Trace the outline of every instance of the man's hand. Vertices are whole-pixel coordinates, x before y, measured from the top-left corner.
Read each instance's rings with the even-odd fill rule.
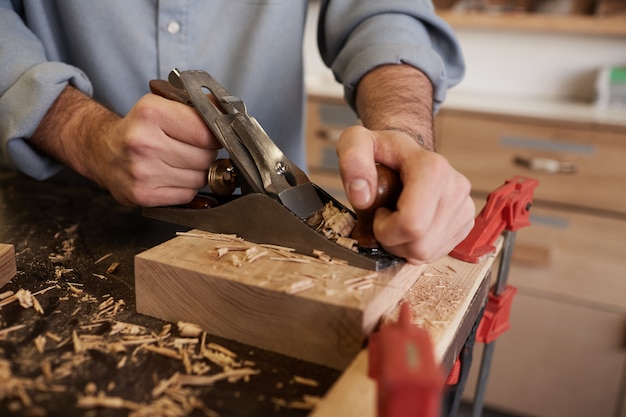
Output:
[[[31,139],[34,145],[110,191],[114,198],[122,204],[150,206],[182,204],[190,201],[199,189],[206,185],[208,169],[220,146],[195,110],[182,104],[149,94],[140,99],[125,117],[120,118],[72,87],[68,87],[58,98]]]
[[[358,84],[356,92],[356,107],[364,127],[352,127],[343,132],[339,140],[338,149],[340,170],[348,198],[355,209],[366,209],[372,203],[377,184],[375,162],[381,163],[398,172],[404,186],[394,212],[381,208],[377,210],[373,225],[374,235],[386,250],[413,263],[431,262],[448,253],[467,236],[473,227],[475,210],[470,194],[470,182],[452,167],[445,158],[435,152],[433,133],[432,88],[430,81],[422,72],[408,65],[387,65],[376,68],[364,76]]]
[[[470,196],[470,182],[450,165],[446,159],[438,154],[424,149],[408,134],[394,130],[372,131],[362,127],[352,127],[343,132],[338,147],[341,174],[348,198],[355,209],[365,209],[373,202],[377,179],[375,161],[387,166],[399,173],[403,185],[403,189],[397,203],[397,209],[393,212],[383,208],[378,209],[374,221],[374,235],[386,250],[415,264],[433,261],[449,253],[473,228],[475,208]]]

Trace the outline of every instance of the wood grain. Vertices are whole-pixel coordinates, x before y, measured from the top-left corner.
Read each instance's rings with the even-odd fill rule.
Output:
[[[475,321],[475,317],[467,317],[473,303],[484,303],[484,294],[479,301],[475,296],[484,283],[496,257],[489,257],[479,264],[470,264],[447,256],[428,266],[403,299],[410,304],[413,316],[413,322],[429,332],[434,346],[435,358],[442,368],[448,368],[441,362],[452,353],[454,357],[458,356],[458,350],[468,335],[459,333],[465,320]],[[312,413],[313,417],[343,416],[376,417],[376,382],[368,377],[368,350],[364,348]],[[384,317],[385,322],[396,321],[398,314],[397,307]],[[498,253],[501,248],[502,238],[497,241]],[[457,351],[449,352],[452,346]]]
[[[135,259],[135,281],[137,308],[138,312],[171,321],[183,320],[197,323],[210,333],[262,348],[338,369],[344,369],[361,349],[367,336],[378,323],[381,316],[393,308],[415,282],[424,268],[403,263],[381,272],[373,272],[345,265],[330,264],[300,255],[271,250],[268,254],[251,263],[242,261],[245,252],[232,250],[220,258],[216,257],[217,249],[227,245],[219,236],[200,231],[192,231],[205,237],[180,236],[137,255]],[[258,245],[242,241],[232,245],[264,248]],[[308,263],[289,261],[292,257],[300,260],[309,259]],[[306,290],[297,292],[299,286]]]
[[[14,277],[17,271],[16,264],[15,254],[13,245],[0,243],[0,288],[1,288]]]

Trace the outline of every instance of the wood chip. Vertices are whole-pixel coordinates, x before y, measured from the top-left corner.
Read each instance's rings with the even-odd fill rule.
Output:
[[[316,380],[308,378],[303,377],[298,375],[294,375],[292,379],[293,382],[298,384],[305,385],[313,387],[317,387],[320,385],[319,384]]]
[[[103,261],[113,255],[111,254],[113,253],[109,253],[104,255],[103,256],[94,262],[94,264],[97,264]]]
[[[114,262],[107,268],[106,273],[108,274],[112,274],[116,272],[121,263],[119,262]]]
[[[201,329],[199,325],[192,323],[182,321],[178,321],[177,326],[181,337],[197,337],[201,335],[203,330]]]
[[[0,300],[3,300],[9,297],[14,295],[14,291],[9,290],[2,293],[0,293]]]
[[[306,278],[289,284],[280,290],[288,294],[295,294],[300,293],[314,287],[315,285],[312,279]]]
[[[204,386],[211,385],[218,381],[227,380],[230,382],[235,382],[240,379],[259,374],[261,370],[257,370],[249,368],[242,368],[240,369],[230,370],[209,376],[197,375],[181,375],[179,380],[181,385],[200,386]]]
[[[36,349],[40,354],[44,354],[46,341],[47,340],[45,335],[38,335],[33,341],[34,344]]]
[[[79,408],[85,408],[89,409],[94,408],[101,408],[119,409],[136,410],[140,408],[141,404],[118,397],[107,396],[103,394],[96,396],[79,396],[76,405]]]
[[[218,344],[211,342],[206,347],[220,352],[228,356],[235,358],[237,355],[233,352],[226,348]]]
[[[153,352],[169,358],[177,360],[181,360],[182,358],[181,354],[175,350],[163,347],[148,345],[146,345],[142,347],[142,348],[151,352]]]

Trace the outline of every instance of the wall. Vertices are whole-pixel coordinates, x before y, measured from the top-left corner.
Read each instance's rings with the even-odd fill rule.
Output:
[[[595,76],[598,69],[605,65],[626,64],[626,38],[616,37],[588,36],[514,31],[491,31],[475,29],[458,29],[457,34],[465,55],[467,70],[465,80],[451,92],[457,92],[527,98],[540,98],[591,102],[594,98]],[[305,39],[305,69],[307,76],[319,78],[333,82],[332,74],[323,64],[319,56],[316,41],[316,27],[319,4],[313,3],[310,8]]]

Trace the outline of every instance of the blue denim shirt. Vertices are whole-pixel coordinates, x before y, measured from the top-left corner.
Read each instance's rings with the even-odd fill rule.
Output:
[[[299,166],[305,167],[303,132],[304,118],[303,45],[304,24],[308,6],[306,0],[210,0],[0,0],[0,160],[38,179],[50,177],[61,168],[59,163],[30,146],[28,140],[51,105],[68,83],[83,91],[121,115],[126,114],[136,101],[149,91],[148,80],[156,78],[166,79],[170,69],[201,69],[210,73],[232,93],[245,100],[250,114],[255,116],[278,146]],[[318,38],[322,57],[345,87],[346,99],[352,105],[356,83],[368,71],[377,65],[403,62],[421,69],[433,82],[435,108],[444,100],[447,88],[460,81],[464,70],[463,59],[457,42],[449,26],[435,15],[430,0],[331,0],[322,2]]]

